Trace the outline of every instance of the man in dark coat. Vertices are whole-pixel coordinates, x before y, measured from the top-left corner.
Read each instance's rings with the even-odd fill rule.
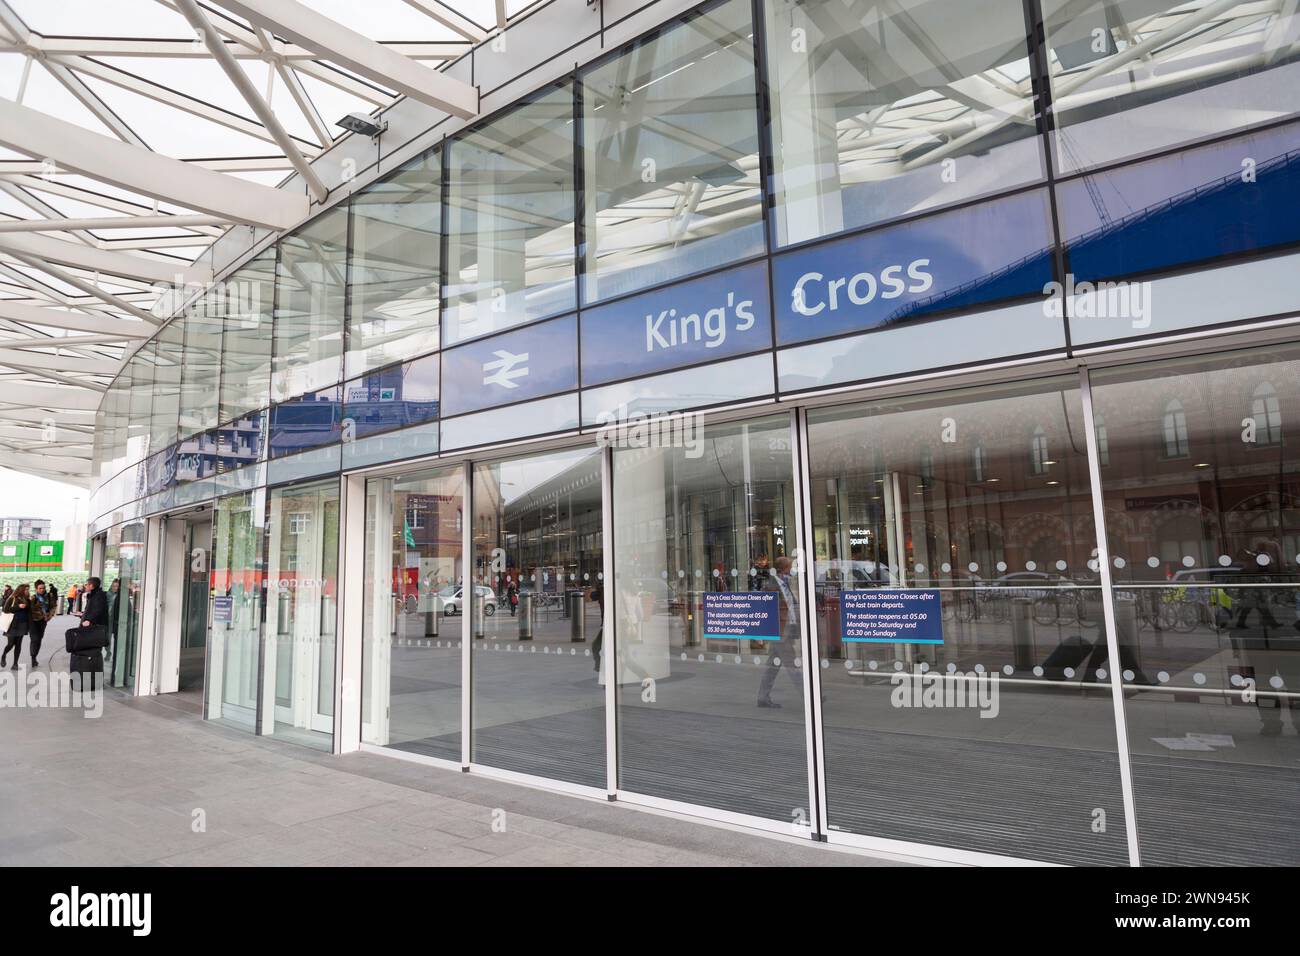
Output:
[[[109,615],[107,598],[102,589],[101,582],[98,577],[89,577],[86,583],[84,594],[84,607],[81,618],[81,626],[85,627],[93,625],[109,626]]]

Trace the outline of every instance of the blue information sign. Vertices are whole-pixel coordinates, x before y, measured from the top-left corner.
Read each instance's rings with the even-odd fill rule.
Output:
[[[737,638],[754,640],[775,641],[780,639],[778,604],[778,593],[769,591],[704,593],[704,638]]]
[[[577,389],[577,332],[575,315],[523,327],[447,350],[442,355],[442,412],[445,417]]]
[[[932,589],[871,589],[843,591],[840,596],[840,615],[842,640],[847,643],[943,644],[940,591]]]
[[[1034,191],[779,255],[772,261],[778,346],[904,322],[928,314],[1037,293],[1053,278],[1053,241],[1045,191]]]
[[[584,310],[581,323],[583,387],[674,369],[701,362],[739,356],[771,348],[771,326],[765,263],[756,263]]]
[[[213,623],[230,623],[233,618],[233,597],[228,595],[223,596],[215,596],[213,599]]]

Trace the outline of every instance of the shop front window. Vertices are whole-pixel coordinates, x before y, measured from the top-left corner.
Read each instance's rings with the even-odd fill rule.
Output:
[[[1100,472],[1110,550],[1142,862],[1146,864],[1245,865],[1292,863],[1300,856],[1300,840],[1290,823],[1300,811],[1296,771],[1300,742],[1300,442],[1287,441],[1286,426],[1300,414],[1300,349],[1290,346],[1092,372],[1093,404],[1106,418],[1112,464]],[[1160,410],[1176,400],[1180,413],[1179,456],[1171,455]],[[1245,416],[1262,392],[1258,416]]]
[[[1080,391],[1072,379],[928,395],[902,401],[809,411],[808,438],[818,646],[820,650],[828,820],[831,829],[1004,856],[1062,862],[1124,865],[1128,862],[1107,649]],[[1026,468],[1026,434],[1033,435],[1034,467]]]
[[[470,613],[473,639],[472,760],[476,763],[604,789],[606,780],[604,687],[600,680],[602,606],[604,601],[601,474],[600,452],[584,449],[478,464],[474,467],[472,594],[456,589],[445,597],[451,614]]]
[[[464,498],[463,467],[453,466],[367,481],[367,523],[362,672],[362,741],[457,762],[461,760],[461,692],[462,618],[458,596],[463,582],[462,537]]]
[[[265,580],[263,558],[265,495],[261,490],[222,498],[215,507],[212,567],[212,616],[205,691],[205,717],[251,732],[256,732],[258,669]]]
[[[802,568],[795,555],[798,528],[793,487],[790,420],[782,415],[744,423],[692,428],[664,447],[614,449],[613,500],[619,749],[620,789],[804,826],[810,821],[805,740],[805,667],[800,609]]]

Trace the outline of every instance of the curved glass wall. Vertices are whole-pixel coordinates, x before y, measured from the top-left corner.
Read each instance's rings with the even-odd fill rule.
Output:
[[[342,369],[349,207],[344,203],[325,212],[279,243],[273,337],[271,401],[282,401],[340,381]]]
[[[221,360],[219,421],[225,423],[268,406],[270,389],[276,253],[273,247],[264,251],[222,283],[225,301]]]

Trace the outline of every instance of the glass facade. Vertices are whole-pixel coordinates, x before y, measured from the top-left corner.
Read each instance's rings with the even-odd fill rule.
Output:
[[[536,778],[837,842],[1088,864],[1296,862],[1300,848],[1285,825],[1300,808],[1293,766],[1300,539],[1288,429],[1299,418],[1296,347],[1237,326],[1291,321],[1297,243],[1295,11],[1208,0],[1118,3],[731,0],[699,6],[446,138],[253,256],[126,359],[96,417],[93,514],[118,578],[113,682],[131,684],[147,520],[172,508],[217,499],[205,714],[250,731],[336,749],[367,745]],[[1097,315],[1077,283],[1130,280],[1147,312]],[[1201,357],[1156,361],[1141,347],[1186,330],[1216,335]],[[364,593],[356,635],[347,623],[349,594]],[[365,568],[350,581],[338,564],[355,550]]]

